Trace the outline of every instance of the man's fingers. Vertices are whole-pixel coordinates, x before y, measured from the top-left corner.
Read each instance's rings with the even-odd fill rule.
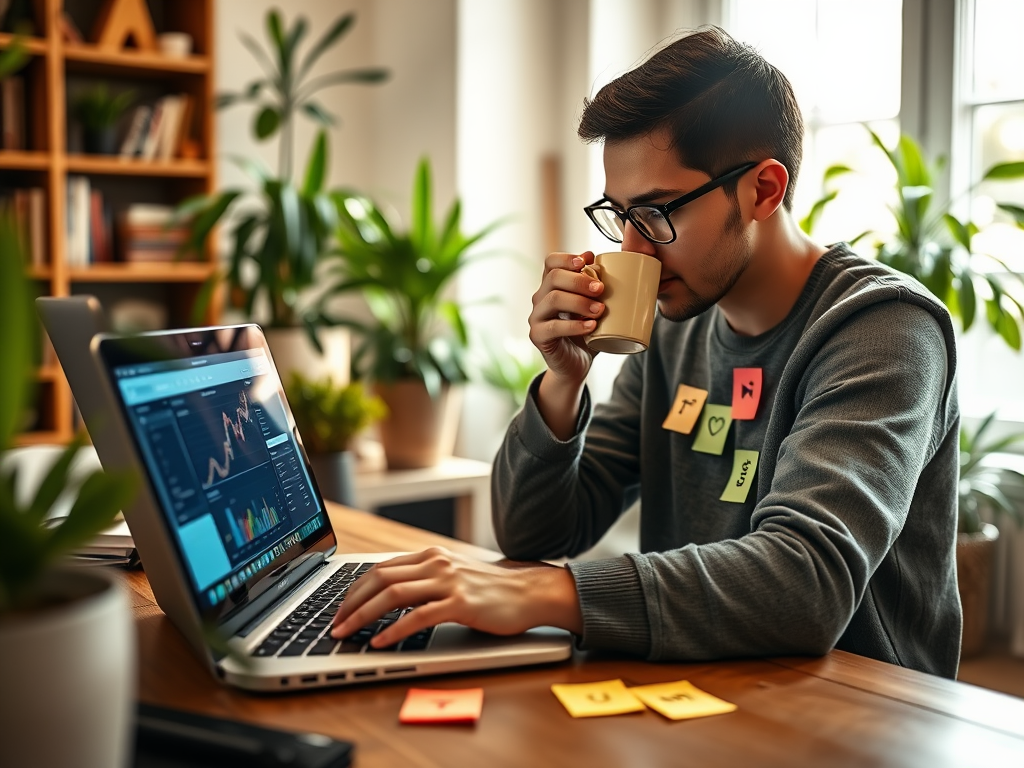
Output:
[[[544,266],[544,273],[557,269],[567,270],[578,272],[587,264],[592,264],[594,260],[594,254],[590,250],[581,254],[563,253],[558,252],[549,254],[545,259]]]
[[[331,631],[332,637],[339,638],[347,637],[393,610],[419,605],[439,597],[443,590],[437,580],[429,580],[406,581],[391,585],[376,593],[348,615],[344,620],[334,626]]]
[[[394,644],[422,630],[456,618],[454,611],[454,601],[450,598],[424,604],[408,612],[395,622],[371,639],[371,645],[375,647],[386,647]]]

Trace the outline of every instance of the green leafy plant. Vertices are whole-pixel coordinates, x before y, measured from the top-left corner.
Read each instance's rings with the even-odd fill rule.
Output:
[[[456,199],[439,227],[433,219],[430,163],[423,158],[417,166],[412,195],[411,225],[403,233],[372,200],[353,192],[334,193],[339,219],[336,235],[338,249],[328,274],[334,281],[320,300],[317,316],[325,322],[351,326],[362,339],[353,354],[353,368],[361,375],[386,384],[402,379],[421,379],[433,397],[440,393],[443,384],[466,381],[465,355],[469,340],[459,305],[444,294],[455,275],[474,257],[470,252],[499,222],[468,236],[461,231],[461,203]],[[363,293],[376,323],[365,323],[348,317],[336,318],[325,309],[332,297],[355,291]]]
[[[17,71],[26,63],[29,57],[24,44],[23,35],[19,33],[14,36],[6,49],[0,52],[0,81]]]
[[[13,462],[0,468],[0,615],[32,606],[35,589],[45,573],[71,551],[89,540],[109,525],[121,507],[129,502],[134,492],[134,480],[130,475],[96,471],[77,483],[72,479],[71,466],[83,440],[77,437],[61,454],[27,504],[19,503],[16,494],[18,471]],[[10,449],[30,387],[31,349],[35,321],[14,221],[8,211],[0,214],[0,324],[7,338],[0,347],[0,459]],[[59,525],[49,526],[44,521],[59,498],[68,493],[72,496],[70,511]]]
[[[91,131],[101,131],[115,125],[121,116],[134,100],[135,96],[134,91],[124,91],[113,94],[103,82],[86,91],[74,104],[75,113],[85,129]]]
[[[1024,322],[1024,302],[1013,293],[1008,292],[995,276],[982,269],[984,260],[1000,267],[1024,287],[1024,277],[1016,274],[995,256],[976,250],[973,240],[979,229],[973,221],[954,215],[951,210],[956,201],[941,207],[934,203],[933,178],[945,165],[942,159],[930,164],[916,140],[903,134],[894,148],[888,148],[874,131],[868,129],[873,142],[884,154],[896,172],[896,201],[890,208],[896,227],[895,235],[866,231],[849,240],[852,244],[866,237],[872,237],[878,260],[917,279],[946,304],[952,314],[960,319],[965,332],[973,325],[982,305],[989,325],[1015,350],[1021,350],[1021,329]],[[853,169],[836,164],[825,171],[826,194],[816,202],[800,225],[810,233],[823,210],[841,191],[836,181]],[[966,195],[984,181],[1024,179],[1024,161],[997,163],[983,173],[980,181],[969,189]],[[998,202],[999,208],[1024,229],[1024,207]]]
[[[1024,441],[1024,434],[1013,434],[1000,439],[986,441],[986,434],[996,418],[994,411],[981,421],[975,430],[961,429],[960,438],[960,461],[958,531],[965,533],[975,533],[980,531],[982,526],[981,513],[984,509],[1009,516],[1020,525],[1024,525],[1024,514],[1007,498],[1006,489],[1012,486],[1024,494],[1024,474],[1008,469],[994,466],[984,461],[991,455],[1005,450],[1013,445]]]
[[[530,384],[537,375],[545,369],[545,364],[538,350],[531,345],[526,349],[516,349],[507,344],[502,349],[491,345],[486,345],[486,359],[480,368],[480,373],[484,381],[504,395],[513,410],[520,410],[526,401]]]
[[[301,322],[299,303],[305,291],[313,286],[316,264],[327,251],[337,220],[335,205],[327,194],[328,141],[325,129],[336,124],[338,120],[313,97],[323,89],[333,85],[381,83],[390,75],[382,68],[344,70],[309,78],[313,65],[344,36],[356,20],[351,12],[337,19],[300,59],[299,48],[308,30],[308,22],[301,16],[288,28],[276,9],[266,15],[267,48],[262,47],[250,35],[242,34],[240,38],[264,72],[240,92],[219,94],[217,101],[218,108],[247,103],[256,106],[252,132],[258,141],[279,137],[279,166],[276,173],[244,158],[233,158],[259,186],[255,196],[237,188],[187,200],[179,209],[179,218],[191,220],[191,236],[184,250],[202,251],[213,228],[233,209],[241,209],[229,232],[231,245],[226,276],[216,275],[205,286],[194,313],[201,318],[213,289],[225,276],[231,289],[230,303],[252,317],[259,301],[265,302],[271,327],[293,327]],[[322,126],[312,146],[301,184],[293,180],[294,126],[299,114]]]
[[[379,397],[368,395],[362,383],[356,381],[345,385],[336,385],[329,377],[319,381],[310,380],[295,371],[286,389],[287,397],[304,444],[309,452],[318,454],[348,451],[352,439],[364,429],[387,415],[387,408]]]

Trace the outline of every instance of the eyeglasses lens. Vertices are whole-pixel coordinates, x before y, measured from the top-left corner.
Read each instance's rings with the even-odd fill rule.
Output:
[[[592,213],[594,222],[605,236],[616,242],[622,242],[624,231],[623,223],[615,212],[606,208],[593,208]]]
[[[673,232],[666,216],[659,209],[640,206],[631,210],[631,220],[642,234],[652,241],[661,243],[671,241],[673,237]]]

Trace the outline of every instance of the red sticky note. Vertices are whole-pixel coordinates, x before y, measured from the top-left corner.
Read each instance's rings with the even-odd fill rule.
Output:
[[[756,416],[758,405],[761,397],[762,387],[762,368],[734,368],[734,375],[732,410],[732,420],[753,420]]]
[[[446,690],[421,689],[411,688],[408,692],[399,715],[400,722],[406,724],[445,723],[471,723],[478,720],[482,711],[483,695],[483,688]]]

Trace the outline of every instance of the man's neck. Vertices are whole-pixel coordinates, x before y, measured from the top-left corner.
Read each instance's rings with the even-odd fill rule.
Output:
[[[752,255],[744,273],[726,296],[717,303],[730,326],[736,333],[746,336],[758,336],[772,329],[786,318],[799,298],[818,260],[828,250],[809,239],[796,224],[788,212],[781,209],[766,221],[757,223],[750,231]]]

